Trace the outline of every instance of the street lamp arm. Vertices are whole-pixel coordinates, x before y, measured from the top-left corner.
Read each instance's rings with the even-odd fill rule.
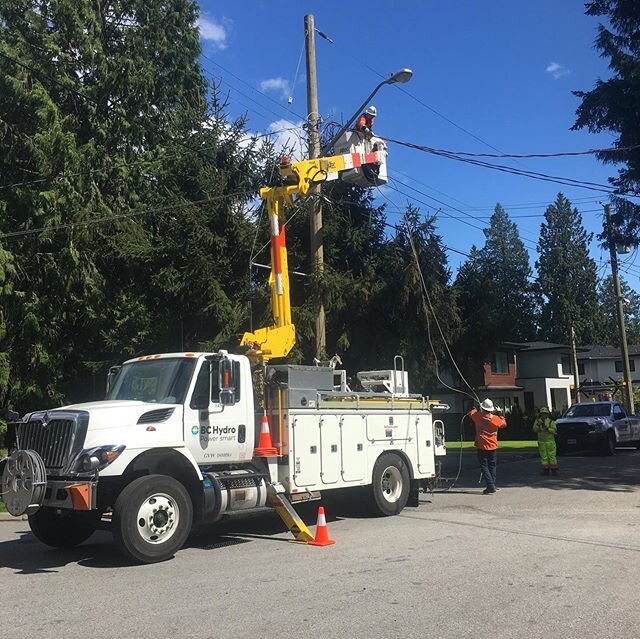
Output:
[[[382,86],[388,83],[388,79],[380,82],[353,115],[332,138],[327,144],[322,147],[321,151],[321,155],[324,155],[336,142],[350,127],[369,102],[376,94]]]
[[[338,139],[342,136],[344,132],[348,130],[358,116],[377,93],[384,84],[405,83],[412,77],[412,71],[409,69],[402,69],[379,83],[351,117],[331,139],[329,142],[321,147],[321,155],[325,155],[325,153],[331,149]]]

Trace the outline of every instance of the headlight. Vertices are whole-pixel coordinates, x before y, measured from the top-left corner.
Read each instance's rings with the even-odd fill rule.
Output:
[[[106,445],[89,449],[85,449],[78,454],[72,466],[72,472],[81,473],[88,473],[105,468],[119,456],[125,449],[124,445],[114,446],[116,445]]]
[[[602,431],[607,429],[608,425],[606,421],[607,420],[600,418],[593,420],[593,424],[595,428],[595,430]]]

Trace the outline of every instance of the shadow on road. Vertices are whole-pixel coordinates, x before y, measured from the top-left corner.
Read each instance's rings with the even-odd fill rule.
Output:
[[[102,523],[100,529],[86,542],[74,548],[68,549],[51,548],[38,541],[31,533],[27,521],[22,521],[23,526],[15,532],[15,537],[0,543],[0,567],[12,569],[14,573],[22,575],[55,573],[69,563],[92,568],[120,568],[141,566],[121,555],[112,540],[108,523]],[[218,523],[196,526],[182,549],[195,549],[203,551],[215,551],[238,545],[264,540],[280,543],[293,541],[286,527],[274,511],[266,509],[256,513],[241,513],[226,517]],[[330,523],[348,515],[349,510],[346,504],[337,499],[324,502],[311,502],[299,505],[296,510],[312,531],[316,522],[318,505],[324,503],[327,509],[326,518]]]
[[[558,458],[560,468],[557,476],[546,476],[541,474],[541,466],[538,458],[532,456],[524,457],[498,453],[497,484],[502,487],[520,487],[543,488],[555,490],[579,490],[621,492],[635,492],[640,486],[640,452],[633,449],[618,448],[614,456],[602,457],[590,453],[566,455]],[[459,478],[454,482],[458,468],[458,456],[454,459],[448,459],[443,466],[442,473],[444,477],[439,486],[440,490],[447,490],[447,486],[452,486],[449,492],[475,492],[485,486],[481,481],[476,457],[463,458],[462,468]]]
[[[571,455],[560,458],[560,473],[557,477],[540,475],[540,464],[538,458],[499,454],[498,469],[498,485],[504,489],[521,487],[542,488],[560,491],[567,490],[603,491],[623,493],[638,491],[640,487],[640,452],[628,449],[619,449],[613,457],[599,457],[592,455]],[[0,567],[10,568],[17,574],[54,573],[69,563],[92,568],[111,568],[136,567],[134,563],[120,555],[107,528],[97,531],[87,542],[73,549],[53,549],[42,544],[30,533],[27,522],[22,523],[12,539],[0,543]],[[242,544],[255,543],[261,540],[283,543],[292,539],[282,522],[274,511],[266,509],[258,513],[242,513],[225,518],[216,524],[196,527],[184,547],[203,551],[215,551]],[[316,521],[318,505],[325,504],[327,520],[331,522],[346,518],[370,518],[364,492],[348,493],[336,491],[335,495],[327,494],[322,502],[311,502],[297,505],[296,510],[312,531]],[[438,493],[461,494],[480,494],[484,485],[478,482],[479,472],[475,455],[463,460],[460,475],[455,482],[441,482]],[[454,454],[443,464],[443,474],[452,481],[457,473],[459,458]],[[420,500],[424,504],[429,498],[423,495]]]

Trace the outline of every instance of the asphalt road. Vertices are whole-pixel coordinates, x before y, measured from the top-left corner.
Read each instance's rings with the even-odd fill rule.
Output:
[[[563,458],[560,478],[540,478],[536,459],[499,463],[499,493],[483,497],[472,457],[466,459],[460,479],[449,491],[422,496],[419,508],[407,508],[400,516],[383,519],[365,517],[343,505],[329,504],[329,531],[336,544],[324,549],[289,543],[278,519],[270,513],[229,519],[221,528],[196,531],[184,549],[168,562],[147,566],[130,565],[118,556],[107,532],[99,532],[74,551],[53,550],[36,543],[23,521],[0,523],[0,601],[4,636],[42,639],[171,637],[207,639],[251,637],[404,638],[638,638],[640,625],[640,452],[620,451],[612,458],[584,456]],[[450,459],[446,472],[457,469],[456,459]]]

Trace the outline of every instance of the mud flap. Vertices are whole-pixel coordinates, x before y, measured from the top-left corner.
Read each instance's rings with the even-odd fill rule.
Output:
[[[410,490],[406,507],[419,507],[419,483],[416,479],[411,482]]]

